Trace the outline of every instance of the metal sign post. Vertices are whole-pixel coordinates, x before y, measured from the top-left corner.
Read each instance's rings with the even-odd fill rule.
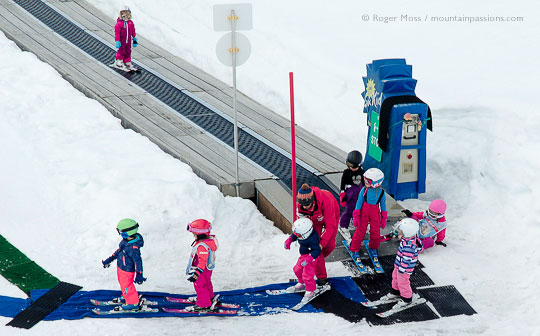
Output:
[[[237,108],[236,67],[242,64],[249,58],[251,47],[248,39],[242,34],[236,32],[236,30],[248,30],[252,28],[251,4],[232,4],[228,5],[214,5],[214,31],[225,31],[230,29],[230,33],[224,35],[218,42],[216,49],[216,53],[219,60],[226,66],[232,66],[233,86],[233,103],[234,125],[235,171],[235,182],[236,196],[240,196],[239,187],[238,145]]]

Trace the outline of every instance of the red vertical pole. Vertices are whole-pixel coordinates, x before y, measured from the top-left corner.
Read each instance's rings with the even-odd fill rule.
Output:
[[[292,168],[292,191],[293,213],[293,223],[296,219],[296,194],[297,190],[296,177],[296,165],[295,142],[295,131],[294,108],[294,94],[293,77],[293,73],[291,72],[289,73],[290,87],[290,95],[291,117],[291,150],[292,158],[291,156]]]

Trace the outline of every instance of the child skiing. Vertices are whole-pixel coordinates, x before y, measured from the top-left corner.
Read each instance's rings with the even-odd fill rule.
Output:
[[[342,214],[340,220],[339,232],[340,232],[344,239],[350,242],[351,238],[351,235],[349,231],[350,222],[352,218],[352,214],[355,209],[356,204],[360,190],[364,186],[363,179],[364,170],[361,165],[362,163],[362,154],[358,151],[355,150],[348,153],[346,161],[347,168],[343,172],[341,180],[340,193],[340,205],[346,209]]]
[[[422,242],[424,249],[432,248],[436,244],[446,247],[446,243],[443,242],[445,236],[447,223],[445,218],[446,204],[442,199],[436,199],[431,202],[428,209],[424,212],[412,212],[406,209],[402,211],[410,218],[412,218],[418,221],[420,229],[419,230],[418,235]]]
[[[213,270],[215,266],[215,253],[218,248],[218,242],[214,235],[210,235],[211,229],[211,223],[204,219],[197,219],[187,225],[187,230],[192,233],[195,239],[186,270],[187,280],[193,282],[197,297],[196,304],[185,309],[189,311],[206,312],[215,310],[219,303],[214,298],[214,294],[211,279]]]
[[[125,303],[120,306],[115,307],[115,310],[140,310],[143,303],[139,301],[139,296],[133,282],[140,284],[147,280],[143,276],[143,266],[141,256],[141,249],[144,244],[142,236],[137,232],[139,225],[135,220],[126,218],[119,221],[117,225],[117,230],[123,239],[120,243],[118,249],[109,257],[101,262],[104,268],[108,268],[115,258],[117,261],[117,276]],[[118,298],[112,301],[122,303],[122,298]]]
[[[380,230],[386,228],[387,218],[385,191],[380,187],[384,179],[384,175],[382,171],[376,168],[370,168],[364,174],[364,179],[365,185],[361,190],[359,194],[355,209],[353,212],[353,224],[357,229],[353,236],[350,246],[350,250],[353,254],[353,259],[360,259],[359,252],[369,224],[370,227],[370,236],[368,249],[374,263],[378,263],[378,250],[380,242]]]
[[[125,6],[120,11],[119,17],[117,18],[117,22],[114,28],[115,32],[115,44],[117,51],[115,58],[115,62],[110,66],[126,71],[138,71],[131,63],[131,53],[132,39],[133,41],[133,47],[137,47],[138,43],[137,41],[135,28],[132,18],[131,12],[129,7]]]
[[[289,249],[292,242],[298,240],[300,246],[299,250],[300,256],[293,270],[299,282],[292,288],[291,292],[300,292],[304,290],[306,291],[302,301],[308,301],[314,296],[314,292],[316,288],[315,273],[316,260],[321,254],[321,248],[319,244],[319,235],[315,229],[314,231],[312,221],[307,217],[297,219],[293,224],[292,233],[287,239],[284,244],[285,249]]]
[[[381,317],[386,317],[396,312],[426,301],[420,298],[418,294],[413,294],[410,284],[410,276],[412,275],[418,259],[418,255],[423,249],[421,243],[416,236],[419,229],[418,222],[411,218],[404,218],[399,222],[397,226],[400,242],[397,252],[392,275],[391,292],[382,297],[377,303],[384,303],[397,301],[390,311],[377,314]]]

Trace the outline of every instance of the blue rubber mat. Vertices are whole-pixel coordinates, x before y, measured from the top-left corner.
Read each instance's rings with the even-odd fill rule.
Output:
[[[268,295],[264,290],[282,289],[286,288],[292,284],[288,282],[236,290],[218,292],[221,296],[222,302],[240,304],[237,316],[254,316],[276,314],[286,312],[301,300],[303,294]],[[90,299],[107,300],[120,296],[120,291],[110,290],[98,290],[94,291],[80,291],[73,295],[63,304],[44,318],[44,320],[58,320],[63,319],[72,320],[81,319],[85,317],[98,318],[121,318],[125,317],[134,318],[165,317],[177,317],[200,316],[195,314],[186,314],[166,313],[162,311],[155,313],[123,314],[109,315],[96,315],[91,310],[97,307],[90,303]],[[349,300],[360,301],[365,300],[352,278],[348,277],[330,278],[333,290]],[[16,300],[6,297],[0,297],[0,314],[6,316],[13,316],[29,305],[29,301]],[[165,297],[168,296],[186,298],[194,294],[185,295],[157,292],[141,292],[142,295],[149,300],[158,302],[159,307],[176,308],[183,308],[189,305],[166,302]],[[305,313],[324,312],[324,310],[315,308],[313,305],[309,304],[297,312]],[[34,301],[49,291],[47,290],[35,290],[30,293]],[[99,307],[107,310],[114,308],[111,306]]]

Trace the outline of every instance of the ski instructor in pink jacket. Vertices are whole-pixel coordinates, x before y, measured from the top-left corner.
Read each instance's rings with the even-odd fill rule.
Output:
[[[319,234],[322,253],[317,259],[315,269],[315,274],[317,278],[317,285],[321,286],[328,283],[325,261],[325,257],[331,254],[335,248],[336,236],[340,218],[340,209],[338,204],[332,193],[326,190],[322,190],[317,187],[311,187],[307,184],[303,184],[299,190],[297,196],[297,213],[299,217],[308,217],[313,223],[313,227]]]

